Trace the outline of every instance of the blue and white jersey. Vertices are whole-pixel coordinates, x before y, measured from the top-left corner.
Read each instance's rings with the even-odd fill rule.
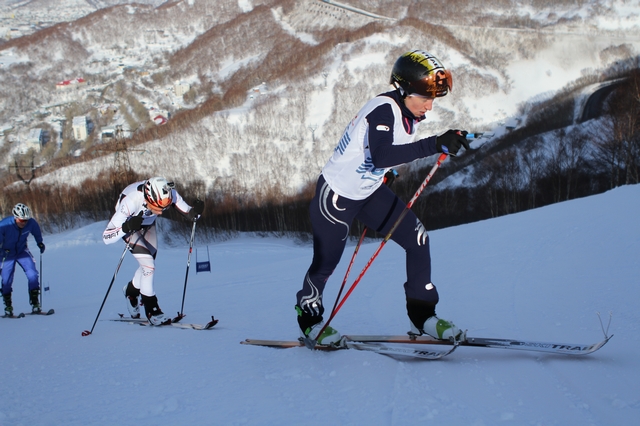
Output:
[[[378,96],[367,102],[347,126],[332,156],[322,170],[322,174],[333,191],[339,195],[354,200],[362,200],[371,195],[383,182],[384,174],[391,168],[436,153],[434,137],[425,138],[413,143],[416,133],[417,125],[424,117],[414,117],[404,105],[396,92],[389,92]]]

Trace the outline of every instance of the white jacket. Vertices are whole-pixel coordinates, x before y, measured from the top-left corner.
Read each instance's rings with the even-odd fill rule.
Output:
[[[143,221],[142,226],[148,226],[153,224],[157,220],[157,215],[147,208],[146,202],[143,192],[143,188],[146,181],[139,181],[131,184],[124,189],[121,194],[116,205],[115,213],[110,220],[103,234],[103,241],[107,244],[111,244],[121,239],[126,233],[122,231],[122,226],[127,219],[133,216],[137,216],[141,212],[143,212]],[[191,208],[178,193],[174,188],[171,192],[172,203],[181,213],[186,215]]]

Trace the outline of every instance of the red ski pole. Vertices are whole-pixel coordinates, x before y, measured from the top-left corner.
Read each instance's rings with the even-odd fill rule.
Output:
[[[339,301],[348,278],[355,259],[362,243],[366,235],[368,229],[365,225],[359,240],[355,248],[348,266],[340,288],[330,315],[330,320],[333,318],[336,307]],[[390,188],[398,174],[396,171],[392,169],[385,174],[383,182]]]

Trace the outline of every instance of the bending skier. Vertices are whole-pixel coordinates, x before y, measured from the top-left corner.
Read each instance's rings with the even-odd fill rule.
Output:
[[[45,251],[41,230],[39,225],[32,215],[30,208],[24,204],[18,202],[12,210],[13,215],[0,221],[0,247],[2,251],[1,277],[2,281],[1,290],[5,307],[5,316],[13,316],[12,295],[12,286],[16,263],[20,265],[24,271],[28,280],[29,300],[32,307],[32,312],[37,313],[41,311],[39,299],[40,291],[39,274],[36,268],[34,259],[27,245],[28,236],[32,234],[41,253]]]
[[[337,343],[342,336],[330,325],[318,336],[324,326],[322,297],[326,283],[341,259],[353,220],[357,219],[371,229],[386,235],[407,206],[383,182],[384,175],[391,168],[425,157],[444,152],[454,156],[462,146],[469,149],[465,131],[450,130],[439,136],[433,136],[414,141],[418,124],[432,108],[435,98],[446,96],[452,88],[452,74],[432,55],[419,49],[402,55],[394,64],[390,80],[395,90],[381,94],[367,102],[349,123],[331,157],[322,170],[317,182],[316,192],[310,206],[310,217],[313,229],[314,251],[312,262],[304,278],[302,288],[297,294],[297,319],[302,335],[323,344]],[[404,284],[407,312],[410,320],[411,332],[419,335],[425,333],[439,339],[460,338],[462,333],[453,323],[437,318],[435,309],[440,297],[431,279],[431,261],[428,235],[423,225],[410,209],[390,238],[406,250],[406,280]]]
[[[130,282],[125,286],[123,290],[127,299],[127,307],[132,318],[140,318],[140,302],[144,306],[146,317],[152,325],[163,325],[171,322],[171,318],[165,316],[158,304],[153,285],[157,247],[156,220],[158,216],[169,207],[173,206],[190,220],[197,220],[203,212],[204,202],[197,199],[193,207],[189,206],[174,188],[174,184],[169,182],[163,177],[154,177],[147,180],[133,183],[126,187],[119,196],[115,212],[103,234],[103,241],[108,245],[122,239],[129,245],[129,250],[140,265]]]

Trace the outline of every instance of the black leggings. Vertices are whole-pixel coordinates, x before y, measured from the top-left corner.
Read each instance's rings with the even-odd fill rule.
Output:
[[[312,315],[322,315],[324,310],[322,306],[322,296],[326,283],[341,259],[353,220],[357,219],[373,230],[386,235],[398,218],[406,206],[386,185],[382,185],[370,196],[363,200],[351,200],[334,193],[321,175],[318,180],[315,195],[310,204],[310,216],[313,229],[314,253],[312,263],[305,276],[302,288],[297,294],[297,303],[303,310]],[[413,211],[409,210],[390,238],[406,251],[406,272],[405,293],[407,297],[436,304],[438,300],[437,290],[431,283],[431,264],[428,233]]]

